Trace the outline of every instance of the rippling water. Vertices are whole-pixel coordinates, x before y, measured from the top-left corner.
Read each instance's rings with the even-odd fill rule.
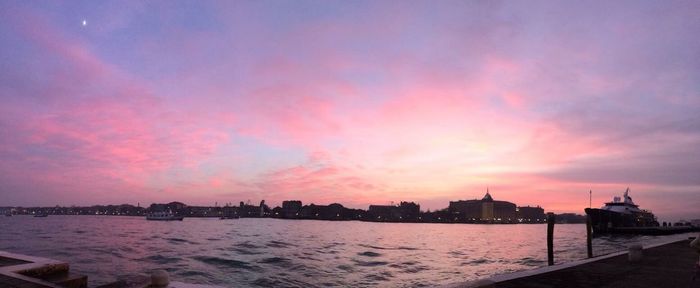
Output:
[[[0,218],[0,250],[51,258],[69,262],[73,272],[89,275],[90,285],[103,284],[115,280],[117,276],[146,273],[154,269],[166,269],[174,280],[196,283],[228,286],[320,287],[335,286],[428,286],[476,279],[494,274],[530,269],[546,265],[546,224],[521,225],[433,224],[348,222],[337,222],[306,220],[250,219],[225,220],[188,218],[181,222],[157,222],[135,217],[97,216],[51,216],[43,218],[15,216]],[[555,225],[555,261],[559,263],[585,258],[585,225],[577,224]],[[661,237],[611,237],[594,239],[594,254],[599,255],[625,249],[631,243],[649,244],[667,240],[671,237],[682,239],[688,235]]]

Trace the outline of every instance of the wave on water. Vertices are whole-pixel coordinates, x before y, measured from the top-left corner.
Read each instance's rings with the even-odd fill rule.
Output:
[[[259,252],[246,249],[238,248],[232,248],[228,250],[230,250],[237,253],[241,255],[254,255],[263,254],[263,252]]]
[[[318,262],[322,262],[323,260],[319,258],[310,256],[314,254],[304,254],[300,255],[298,254],[294,254],[298,259],[307,260]],[[331,254],[335,254],[333,253],[328,253]],[[318,253],[322,253],[324,252],[320,252]]]
[[[333,242],[326,245],[324,245],[320,248],[324,249],[328,249],[333,248],[339,246],[345,245],[345,243],[341,242]]]
[[[413,251],[414,250],[419,250],[419,248],[409,247],[405,246],[391,247],[386,247],[376,246],[365,244],[359,244],[357,245],[363,247],[368,248],[382,250],[409,250]]]
[[[479,258],[481,259],[476,259],[471,261],[465,262],[463,262],[463,264],[468,265],[477,265],[484,264],[493,263],[494,261],[487,259],[483,258]]]
[[[311,288],[316,287],[324,287],[335,286],[333,285],[328,285],[318,286],[308,283],[301,281],[291,279],[275,277],[264,277],[262,278],[258,278],[251,283],[255,286],[264,287],[286,287],[293,288],[300,287],[298,288],[307,287]]]
[[[281,257],[271,257],[269,258],[265,258],[259,261],[258,262],[258,263],[271,264],[284,267],[288,267],[292,265],[290,259],[285,258]]]
[[[296,245],[288,243],[282,241],[278,241],[272,240],[274,241],[269,241],[266,245],[267,247],[276,248],[281,248],[296,247]]]
[[[211,275],[212,274],[201,271],[185,270],[179,270],[181,271],[176,271],[175,274],[182,277],[196,277],[207,278],[211,278]]]
[[[228,222],[197,219],[158,225],[141,218],[120,217],[64,216],[39,220],[27,217],[10,217],[0,220],[0,250],[67,261],[75,273],[88,275],[89,287],[112,283],[118,275],[135,275],[162,268],[171,273],[172,281],[218,285],[225,287],[406,287],[435,286],[537,267],[546,266],[546,250],[542,245],[543,225],[517,225],[518,233],[514,233],[511,225],[413,225],[398,223],[384,223],[381,230],[362,222],[326,222],[284,221],[273,219],[244,219]],[[585,225],[560,225],[555,238],[555,259],[561,263],[586,258]],[[602,237],[593,239],[595,255],[624,250],[631,243],[649,244],[670,239],[669,237]]]
[[[182,260],[181,258],[169,257],[157,254],[138,259],[140,261],[146,261],[158,264],[165,264],[176,263]]]
[[[525,257],[517,261],[517,263],[528,266],[532,266],[537,267],[541,266],[546,262],[543,260],[537,259],[530,257]]]
[[[200,244],[197,242],[191,241],[184,239],[172,237],[173,238],[164,238],[167,240],[172,243],[177,244],[181,244],[183,243],[195,245]]]
[[[359,256],[376,257],[378,257],[382,255],[382,254],[370,251],[366,251],[364,252],[358,253]]]
[[[222,258],[218,257],[206,256],[195,256],[191,258],[210,265],[216,266],[220,268],[230,268],[250,270],[261,270],[259,267],[252,265],[248,262]]]
[[[414,261],[406,261],[406,262],[390,264],[389,267],[393,268],[398,269],[403,273],[417,273],[425,270],[429,270],[431,268],[425,265],[419,265],[419,263]]]
[[[355,259],[351,260],[359,266],[372,267],[379,266],[383,266],[389,264],[388,262],[384,261],[364,261]]]
[[[261,246],[258,246],[249,242],[250,241],[247,241],[245,242],[234,244],[234,246],[251,249],[255,249],[262,248]]]
[[[121,258],[125,257],[123,256],[125,255],[116,248],[108,247],[87,247],[89,248],[85,248],[85,250],[90,251],[95,255],[108,255],[114,257]]]
[[[388,281],[393,277],[392,273],[388,272],[389,271],[385,271],[380,273],[374,274],[370,274],[365,276],[366,279],[373,281],[378,281],[376,282],[384,281]]]
[[[354,268],[352,266],[348,265],[339,265],[335,268],[337,268],[344,271],[349,272],[354,272]]]

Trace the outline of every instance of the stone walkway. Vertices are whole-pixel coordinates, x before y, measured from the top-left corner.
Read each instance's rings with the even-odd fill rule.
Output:
[[[698,254],[689,245],[690,239],[644,250],[642,261],[635,263],[629,263],[627,254],[542,274],[509,280],[497,283],[491,287],[506,288],[548,288],[553,287],[588,288],[596,287],[619,288],[653,288],[657,287],[700,288],[700,278],[692,280],[695,270],[694,266],[698,259]]]

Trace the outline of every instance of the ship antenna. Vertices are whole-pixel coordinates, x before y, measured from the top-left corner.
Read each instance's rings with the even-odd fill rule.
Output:
[[[589,208],[593,207],[592,206],[592,190],[589,190]]]

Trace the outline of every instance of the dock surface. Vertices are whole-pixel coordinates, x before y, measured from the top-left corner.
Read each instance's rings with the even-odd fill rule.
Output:
[[[688,233],[696,232],[700,232],[700,227],[684,226],[669,226],[665,227],[659,226],[661,227],[627,227],[611,228],[607,229],[606,233],[611,234],[619,234],[642,235],[668,235]]]
[[[497,282],[488,287],[508,288],[523,287],[541,288],[558,287],[585,288],[594,287],[623,288],[679,287],[683,288],[690,287],[700,287],[700,277],[694,280],[695,264],[698,260],[698,254],[689,246],[690,240],[684,240],[660,246],[643,250],[643,257],[641,261],[634,263],[629,262],[627,253],[620,255],[549,272]]]
[[[70,273],[68,263],[46,258],[17,254],[4,251],[0,251],[0,288],[88,288],[87,276]],[[159,275],[160,280],[154,280],[156,276],[134,275],[112,283],[98,286],[104,288],[224,288],[219,286],[186,283],[173,281],[169,281],[167,273],[163,269]],[[159,281],[157,287],[152,281]]]

